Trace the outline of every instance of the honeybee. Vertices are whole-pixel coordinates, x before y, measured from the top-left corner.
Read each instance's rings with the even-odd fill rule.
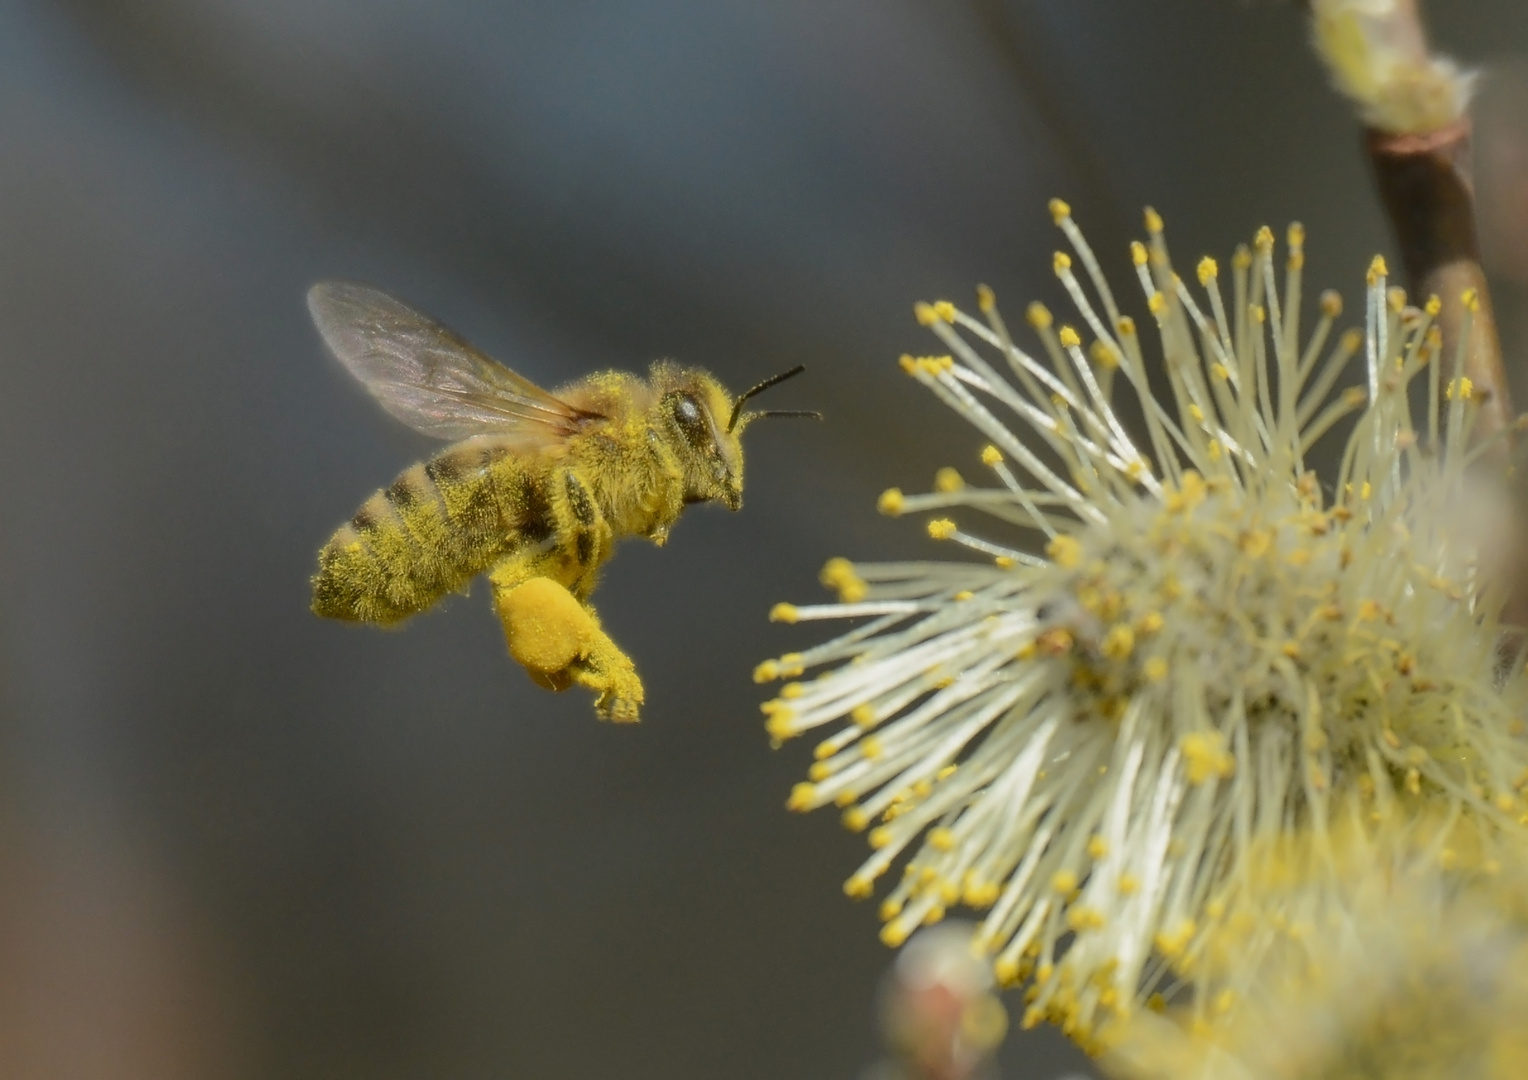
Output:
[[[740,435],[752,420],[770,416],[820,416],[798,411],[743,411],[749,398],[804,370],[795,366],[733,398],[708,372],[662,360],[652,365],[648,378],[615,371],[592,374],[550,393],[477,351],[455,333],[385,292],[355,283],[326,280],[307,294],[312,318],[329,349],[391,415],[424,434],[452,441],[441,453],[404,471],[389,488],[374,493],[320,551],[311,609],[321,616],[386,625],[398,623],[486,572],[510,653],[540,685],[561,691],[576,683],[595,691],[597,715],[615,721],[637,721],[645,692],[632,662],[604,632],[587,600],[617,539],[643,536],[661,547],[686,504],[716,500],[735,512],[742,504],[743,462]]]

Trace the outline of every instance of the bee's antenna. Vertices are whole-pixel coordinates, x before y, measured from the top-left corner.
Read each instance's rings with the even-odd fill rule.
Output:
[[[726,429],[728,433],[732,432],[741,416],[743,404],[750,398],[779,383],[802,373],[805,369],[805,365],[797,365],[789,370],[766,379],[738,396],[735,400],[731,416]],[[756,415],[785,415],[783,414],[761,414]]]
[[[748,415],[752,418],[805,418],[819,420],[823,420],[823,414],[817,411],[803,410],[772,410],[768,411],[755,412]]]

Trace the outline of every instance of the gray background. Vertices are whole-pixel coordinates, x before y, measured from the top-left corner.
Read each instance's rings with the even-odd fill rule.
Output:
[[[1015,323],[1028,298],[1057,300],[1046,197],[1065,194],[1122,283],[1143,203],[1163,211],[1179,256],[1226,252],[1261,223],[1306,222],[1311,284],[1343,287],[1352,309],[1369,255],[1389,248],[1349,118],[1325,87],[1291,7],[1196,0],[849,0],[589,2],[582,0],[5,0],[0,5],[0,975],[4,1077],[852,1077],[877,1055],[872,994],[890,956],[877,941],[873,905],[851,905],[839,890],[863,849],[828,813],[796,818],[781,808],[810,748],[767,749],[750,668],[820,633],[765,622],[772,601],[813,598],[824,558],[927,553],[917,523],[876,517],[873,496],[888,484],[921,489],[941,464],[973,465],[980,442],[895,370],[897,354],[931,349],[909,305],[993,284]],[[770,404],[824,409],[829,423],[753,428],[745,512],[692,509],[665,550],[624,546],[596,597],[609,630],[637,659],[650,699],[639,729],[596,724],[586,695],[541,693],[507,659],[481,590],[392,634],[323,623],[305,609],[315,550],[365,496],[431,447],[381,413],[321,350],[301,297],[325,275],[369,279],[398,291],[543,384],[668,355],[708,366],[734,388],[798,361],[811,369]],[[1522,51],[1528,18],[1519,0],[1452,0],[1432,13],[1440,40],[1471,61]],[[1004,1076],[1049,1077],[1089,1066],[1053,1032],[1011,1038]]]

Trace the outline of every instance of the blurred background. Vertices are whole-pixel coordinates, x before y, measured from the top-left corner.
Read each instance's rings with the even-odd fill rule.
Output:
[[[848,903],[839,889],[864,850],[828,813],[793,817],[782,805],[811,748],[769,750],[749,673],[759,659],[813,641],[824,629],[767,624],[774,600],[814,600],[823,559],[925,554],[919,523],[877,517],[873,498],[886,485],[922,489],[940,465],[973,466],[980,441],[895,369],[898,354],[932,349],[910,305],[992,284],[1014,321],[1030,298],[1059,305],[1047,197],[1064,195],[1121,284],[1144,203],[1162,211],[1179,258],[1227,252],[1263,222],[1307,224],[1310,284],[1343,288],[1353,311],[1369,256],[1391,250],[1350,117],[1323,83],[1294,6],[1213,0],[658,0],[637,5],[564,0],[7,0],[0,8],[0,1077],[854,1078],[880,1056],[875,989],[893,956],[877,942],[874,905]],[[650,699],[638,728],[597,724],[587,694],[545,694],[507,659],[483,589],[391,633],[318,621],[306,609],[315,553],[332,529],[432,444],[388,419],[322,350],[302,297],[328,275],[367,279],[401,294],[543,385],[667,356],[709,367],[734,389],[800,361],[810,372],[772,395],[771,407],[822,408],[829,422],[752,428],[745,510],[691,509],[666,549],[623,546],[595,598],[608,630],[637,659]],[[1528,89],[1509,61],[1528,49],[1528,9],[1518,0],[1448,0],[1429,11],[1442,48],[1501,70],[1481,175],[1509,358],[1523,340]],[[1092,1073],[1054,1031],[1010,1035],[999,1064],[1008,1080]]]

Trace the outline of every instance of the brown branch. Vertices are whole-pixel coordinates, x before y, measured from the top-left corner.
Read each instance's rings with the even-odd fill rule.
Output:
[[[1479,310],[1470,321],[1469,339],[1465,344],[1464,374],[1470,379],[1481,402],[1474,432],[1485,439],[1510,424],[1514,415],[1486,279],[1481,265],[1470,168],[1471,126],[1467,117],[1444,129],[1426,134],[1395,135],[1369,129],[1365,142],[1379,191],[1395,234],[1413,296],[1420,302],[1434,294],[1444,302],[1439,318],[1444,340],[1443,362],[1451,363],[1459,346],[1465,314],[1459,297],[1470,288],[1479,296]]]

